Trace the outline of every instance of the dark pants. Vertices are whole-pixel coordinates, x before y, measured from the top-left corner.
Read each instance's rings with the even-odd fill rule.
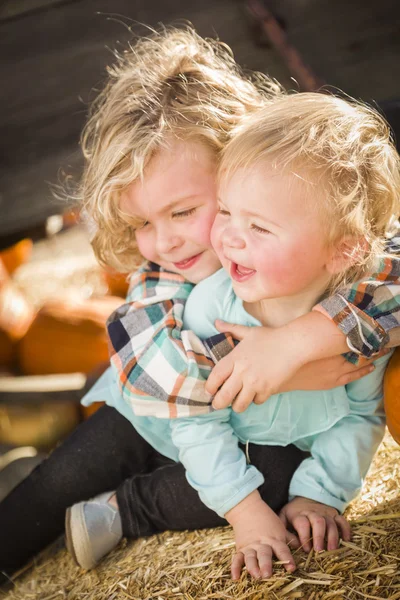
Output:
[[[188,483],[182,466],[162,456],[140,437],[130,423],[113,408],[105,406],[83,423],[44,461],[0,503],[0,570],[10,573],[63,533],[66,508],[77,502],[90,498],[102,492],[116,489],[121,515],[124,535],[133,539],[167,530],[197,529],[222,525],[227,523],[201,502],[197,493]],[[264,474],[265,482],[259,490],[263,498],[275,511],[287,502],[289,483],[293,473],[304,457],[303,453],[293,446],[283,447],[260,446],[249,444],[250,461]]]

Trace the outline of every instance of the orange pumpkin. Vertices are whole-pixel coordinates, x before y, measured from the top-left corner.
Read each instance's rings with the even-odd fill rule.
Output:
[[[62,217],[63,219],[63,228],[69,228],[75,225],[79,222],[80,218],[80,210],[78,206],[74,207],[73,207],[69,210],[63,213]]]
[[[24,239],[16,244],[0,252],[0,259],[5,267],[8,273],[11,274],[20,266],[29,260],[31,256],[32,251],[33,243],[31,239]]]
[[[16,356],[16,344],[12,342],[6,333],[0,330],[0,371],[3,367],[7,369],[13,366]]]
[[[400,348],[397,348],[389,363],[385,373],[384,382],[384,401],[388,428],[394,439],[400,444]]]
[[[27,333],[19,344],[18,354],[19,364],[22,372],[28,375],[50,374],[79,372],[88,373],[101,363],[108,360],[108,343],[105,326],[106,321],[109,316],[121,303],[121,298],[107,297],[76,302],[60,301],[48,303],[40,310]]]
[[[104,273],[104,278],[106,283],[108,287],[108,290],[111,295],[119,296],[123,298],[126,298],[129,286],[129,280],[128,282],[129,274],[127,273],[121,273],[114,271],[110,270],[106,270]]]

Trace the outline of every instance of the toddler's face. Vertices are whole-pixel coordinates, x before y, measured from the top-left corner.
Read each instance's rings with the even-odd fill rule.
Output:
[[[215,176],[216,166],[215,156],[205,145],[194,142],[183,142],[174,140],[168,149],[161,149],[152,159],[146,169],[143,181],[134,181],[121,197],[121,209],[137,222],[136,239],[140,253],[146,259],[156,263],[168,270],[181,274],[190,281],[197,283],[219,269],[221,265],[211,246],[210,237],[211,228],[217,209]]]
[[[313,189],[293,174],[279,174],[259,167],[251,170],[239,170],[221,186],[219,211],[213,226],[211,237],[214,248],[224,268],[230,273],[235,293],[245,301],[250,303],[269,298],[281,298],[325,289],[330,277],[327,268],[330,258],[330,253],[324,241],[324,235],[316,205],[317,198],[305,198]]]

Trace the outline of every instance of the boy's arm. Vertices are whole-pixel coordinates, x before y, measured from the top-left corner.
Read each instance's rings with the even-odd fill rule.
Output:
[[[262,327],[248,327],[218,322],[217,327],[221,332],[230,333],[236,339],[241,340],[238,346],[215,366],[210,375],[206,385],[207,392],[214,397],[213,406],[218,409],[224,408],[234,402],[233,407],[236,412],[243,412],[252,401],[259,404],[267,400],[269,396],[279,392],[305,388],[286,385],[303,366],[313,361],[340,355],[348,349],[345,336],[333,322],[317,311],[313,311],[302,316],[282,327],[274,329]],[[368,371],[368,367],[361,372],[364,376]],[[336,383],[330,387],[336,387],[340,383]]]
[[[373,357],[387,345],[392,346],[400,344],[400,258],[386,258],[381,260],[377,272],[364,281],[358,282],[321,302],[310,313],[299,318],[285,326],[274,330],[267,329],[256,333],[244,327],[222,322],[218,327],[219,331],[232,334],[234,338],[243,340],[232,353],[218,364],[211,374],[206,387],[208,393],[215,396],[212,404],[217,408],[223,408],[233,403],[234,411],[242,412],[252,402],[261,403],[274,393],[285,390],[285,385],[303,365],[312,361],[345,353],[346,359],[355,364],[361,364],[361,357]]]
[[[380,260],[379,269],[367,279],[356,283],[344,289],[315,306],[313,310],[320,312],[329,318],[346,336],[348,347],[355,354],[349,355],[349,359],[353,361],[360,355],[367,357],[373,356],[380,352],[386,345],[396,346],[400,341],[400,258],[386,258]]]

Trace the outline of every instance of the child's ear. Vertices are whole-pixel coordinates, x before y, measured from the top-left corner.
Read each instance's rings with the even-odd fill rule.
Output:
[[[333,275],[345,271],[354,265],[362,261],[368,249],[368,243],[365,238],[356,236],[349,236],[340,239],[338,242],[333,245],[330,258],[327,264],[327,269],[329,273]]]

